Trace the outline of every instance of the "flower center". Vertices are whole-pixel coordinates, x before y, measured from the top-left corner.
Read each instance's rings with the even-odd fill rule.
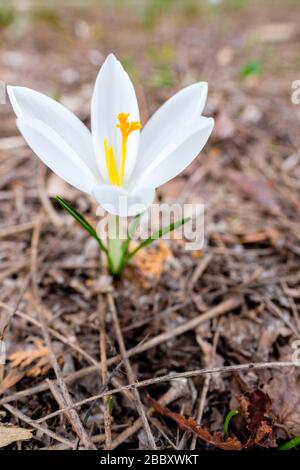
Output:
[[[130,115],[122,112],[117,115],[118,121],[116,127],[120,129],[122,138],[121,151],[121,155],[119,168],[117,167],[114,150],[112,146],[110,146],[107,139],[104,140],[104,147],[106,159],[106,163],[109,177],[110,184],[118,186],[122,186],[124,177],[126,160],[128,138],[131,132],[141,129],[142,125],[139,121],[128,121],[129,116]]]

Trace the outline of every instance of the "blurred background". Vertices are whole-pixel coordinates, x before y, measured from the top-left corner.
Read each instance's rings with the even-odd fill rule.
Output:
[[[263,2],[254,0],[161,0],[64,1],[55,2],[22,0],[0,2],[0,78],[4,84],[23,85],[37,89],[63,102],[85,121],[89,120],[90,98],[95,77],[106,55],[113,51],[122,62],[135,84],[144,123],[156,108],[181,87],[199,80],[209,81],[209,96],[205,113],[216,117],[216,127],[210,147],[206,147],[200,161],[204,165],[221,152],[217,167],[237,167],[244,170],[269,160],[273,168],[283,162],[272,162],[277,159],[278,139],[285,148],[279,159],[293,154],[299,142],[300,107],[291,103],[292,82],[299,77],[300,59],[299,37],[300,2],[296,0],[267,0]],[[0,109],[1,125],[1,138],[17,135],[10,105],[2,105]],[[178,178],[168,185],[169,194],[177,195],[186,179]],[[18,175],[14,174],[11,181],[13,185],[18,183]],[[193,172],[198,165],[194,164],[186,173]]]
[[[28,86],[47,94],[66,105],[89,126],[90,100],[96,75],[107,54],[113,52],[122,62],[136,86],[143,123],[167,99],[182,87],[199,80],[209,82],[209,94],[204,114],[216,118],[215,130],[203,152],[182,174],[159,189],[157,198],[164,201],[205,203],[205,245],[202,251],[190,253],[183,251],[180,241],[159,244],[135,259],[114,291],[122,328],[126,335],[126,347],[130,348],[165,331],[170,331],[233,296],[235,306],[219,320],[215,318],[182,335],[177,335],[132,359],[138,379],[212,365],[223,365],[262,361],[291,360],[294,339],[300,337],[299,303],[300,257],[300,104],[292,101],[293,83],[300,78],[300,0],[187,0],[39,1],[21,0],[16,2],[0,1],[0,79],[2,84]],[[111,287],[110,280],[101,277],[97,245],[52,202],[51,195],[61,194],[95,224],[96,203],[62,181],[44,167],[25,144],[15,127],[15,116],[8,102],[0,105],[0,335],[7,342],[8,362],[0,374],[8,379],[0,385],[0,394],[29,388],[38,383],[45,385],[45,377],[54,377],[46,356],[42,364],[29,363],[15,362],[14,352],[43,350],[39,325],[32,323],[30,315],[35,315],[34,294],[29,282],[30,270],[36,270],[43,310],[51,327],[73,342],[55,337],[54,346],[63,371],[68,374],[90,365],[92,358],[99,358],[97,295]],[[228,409],[237,406],[236,396],[258,386],[269,394],[279,426],[273,428],[276,442],[300,434],[299,380],[289,371],[251,372],[243,376],[227,375],[209,378],[202,413],[197,404],[202,392],[202,378],[195,378],[185,396],[173,409],[194,417],[212,432],[221,429]],[[22,403],[24,413],[33,418],[56,409],[57,405],[49,391],[42,394],[28,392],[31,399]],[[136,412],[127,399],[115,398],[113,416],[114,433],[127,426]],[[73,396],[78,400],[99,392],[99,385],[91,375],[71,384]],[[86,423],[90,434],[104,420],[99,402]],[[113,326],[109,318],[107,328],[110,357],[118,351]],[[145,437],[140,434],[129,438],[130,446],[145,447]],[[66,436],[61,419],[47,421],[53,430]],[[178,443],[179,435],[174,424],[172,430],[164,428],[165,434]],[[160,397],[167,387],[158,385],[149,391],[156,397]],[[240,424],[239,432],[242,437],[249,432]],[[158,431],[163,447],[170,444]],[[182,433],[181,449],[186,445],[186,434]],[[43,445],[31,440],[27,448]],[[13,315],[17,307],[26,313]],[[43,446],[50,444],[44,435]]]

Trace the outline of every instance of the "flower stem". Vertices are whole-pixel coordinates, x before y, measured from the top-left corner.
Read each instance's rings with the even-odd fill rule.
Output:
[[[126,243],[127,237],[123,227],[122,226],[119,216],[115,216],[110,214],[109,216],[108,223],[108,268],[112,275],[116,278],[120,277],[121,273],[125,266],[124,260],[127,255],[128,249]]]

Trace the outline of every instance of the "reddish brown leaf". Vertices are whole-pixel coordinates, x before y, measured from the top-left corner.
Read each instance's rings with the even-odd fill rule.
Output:
[[[151,404],[155,411],[162,415],[171,419],[177,423],[182,429],[188,430],[194,433],[197,437],[214,446],[224,450],[240,450],[243,446],[239,440],[235,437],[231,437],[224,441],[221,433],[216,433],[214,436],[207,431],[199,426],[194,419],[190,417],[186,418],[186,417],[172,411],[167,408],[162,406],[155,400],[150,397],[148,397]]]
[[[246,395],[242,395],[239,399],[241,412],[246,420],[248,430],[249,430],[252,443],[265,447],[277,447],[276,442],[273,436],[273,431],[272,420],[269,414],[271,403],[269,396],[259,389],[257,389]]]

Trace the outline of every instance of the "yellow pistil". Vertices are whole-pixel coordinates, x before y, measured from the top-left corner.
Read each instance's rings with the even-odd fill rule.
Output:
[[[105,138],[104,145],[105,152],[106,158],[106,162],[109,178],[109,180],[112,185],[121,186],[123,183],[125,169],[127,150],[127,144],[128,138],[131,132],[141,129],[142,125],[139,121],[128,121],[129,113],[122,113],[122,112],[117,115],[118,121],[116,127],[120,129],[122,137],[121,151],[121,155],[119,169],[117,167],[113,147],[109,146],[108,140]]]
[[[120,129],[122,136],[121,159],[119,170],[120,181],[122,185],[124,176],[126,159],[127,149],[127,141],[130,133],[136,130],[140,130],[142,126],[139,121],[128,121],[129,114],[123,113],[119,113],[117,117],[118,117],[119,122],[116,126]]]

